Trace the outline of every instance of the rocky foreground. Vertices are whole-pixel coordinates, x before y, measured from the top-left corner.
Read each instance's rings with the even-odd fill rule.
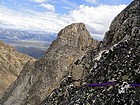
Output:
[[[140,87],[139,89],[140,82],[140,0],[134,0],[131,4],[118,15],[113,21],[108,32],[106,33],[103,41],[98,44],[98,42],[91,38],[89,33],[83,23],[75,23],[66,27],[60,31],[57,38],[51,45],[44,56],[40,59],[35,62],[28,62],[24,67],[17,80],[13,83],[5,94],[0,101],[1,105],[140,105]],[[113,84],[105,85],[91,86],[91,84],[101,84],[104,83],[111,83]]]
[[[116,17],[113,21],[108,32],[106,34],[104,38],[103,42],[101,42],[98,48],[88,51],[83,57],[76,61],[74,62],[77,66],[81,65],[86,73],[86,74],[82,81],[81,81],[79,86],[75,85],[75,81],[72,74],[63,79],[58,88],[57,88],[43,101],[41,105],[140,105],[140,49],[140,1],[138,0],[134,0],[131,4]],[[104,83],[111,83],[108,85],[100,85]]]

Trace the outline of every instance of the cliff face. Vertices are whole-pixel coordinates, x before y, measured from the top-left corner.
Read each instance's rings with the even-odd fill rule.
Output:
[[[34,59],[31,57],[27,56],[27,55],[16,52],[14,48],[11,46],[7,45],[1,41],[0,42],[0,97],[5,91],[17,77],[19,74],[22,68],[26,63],[29,59]]]
[[[35,62],[28,62],[24,67],[17,79],[10,87],[6,93],[2,98],[0,102],[1,102],[2,105],[39,105],[45,98],[47,96],[51,93],[53,89],[57,87],[62,79],[70,73],[71,67],[71,66],[75,60],[84,55],[86,51],[97,46],[98,42],[92,39],[84,24],[82,23],[75,23],[66,27],[60,31],[56,40],[52,42],[51,46],[50,47],[47,51],[45,55],[40,59]]]
[[[53,91],[42,103],[41,105],[139,105],[140,103],[140,96],[139,92],[140,92],[139,88],[140,84],[140,22],[140,1],[138,0],[134,0],[131,4],[116,17],[113,21],[108,32],[106,34],[104,38],[103,42],[101,42],[98,48],[93,50],[89,50],[82,58],[74,62],[75,66],[80,66],[81,68],[85,73],[84,77],[82,81],[80,81],[80,86],[74,83],[78,81],[74,79],[74,78],[72,74],[66,77],[61,81],[59,86],[55,89]]]
[[[106,47],[116,44],[114,43],[117,43],[122,40],[128,39],[129,38],[134,36],[132,35],[136,35],[133,37],[137,37],[135,36],[139,37],[139,34],[135,34],[133,33],[138,33],[139,29],[138,26],[139,28],[140,20],[140,1],[138,0],[134,0],[131,4],[120,13],[113,21],[110,26],[110,28],[108,32],[107,31],[103,40],[103,44],[105,48]]]

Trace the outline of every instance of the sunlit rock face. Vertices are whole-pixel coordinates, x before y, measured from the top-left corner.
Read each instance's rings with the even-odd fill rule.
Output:
[[[97,47],[98,41],[96,41],[92,38],[91,37],[88,31],[83,23],[74,23],[70,25],[61,30],[58,34],[58,36],[56,40],[52,42],[52,43],[44,56],[40,59],[34,62],[28,62],[24,67],[22,71],[15,82],[13,83],[2,98],[0,102],[4,105],[40,105],[43,100],[51,93],[53,89],[59,86],[60,81],[69,74],[71,70],[71,66],[75,60],[79,58],[84,55],[87,50],[92,49]]]
[[[5,91],[17,77],[19,74],[22,68],[28,61],[29,60],[33,60],[33,58],[27,55],[20,53],[19,53],[14,49],[15,48],[9,45],[6,45],[4,42],[0,41],[0,98],[4,93]]]
[[[85,73],[84,78],[82,78],[82,81],[77,85],[78,84],[74,83],[78,81],[72,78],[74,78],[72,74],[64,78],[63,79],[60,84],[42,103],[42,105],[139,105],[140,103],[140,91],[139,87],[140,83],[140,22],[140,1],[138,0],[134,0],[131,4],[118,15],[113,21],[108,32],[106,34],[104,38],[103,42],[101,42],[98,48],[93,50],[89,50],[84,56],[78,59],[75,63],[75,65],[82,67],[81,68]],[[114,82],[114,84],[103,86],[89,86],[89,84],[100,84],[105,83],[107,82]]]

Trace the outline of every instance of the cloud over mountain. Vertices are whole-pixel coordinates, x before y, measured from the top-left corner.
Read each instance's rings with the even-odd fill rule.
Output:
[[[18,12],[18,11],[11,10],[3,6],[0,6],[0,26],[2,27],[6,27],[19,29],[24,30],[28,30],[45,31],[49,33],[58,33],[58,31],[67,25],[72,23],[75,22],[82,22],[86,24],[92,35],[99,35],[101,40],[103,36],[105,31],[108,30],[109,25],[114,17],[122,10],[127,6],[125,5],[116,5],[112,6],[108,5],[100,5],[96,7],[84,5],[80,5],[77,9],[71,10],[66,14],[58,14],[55,12],[55,8],[54,6],[50,4],[41,3],[38,5],[42,6],[47,9],[46,12],[39,12],[31,10],[23,9],[22,10]],[[40,2],[47,1],[45,0],[36,0],[34,1]]]

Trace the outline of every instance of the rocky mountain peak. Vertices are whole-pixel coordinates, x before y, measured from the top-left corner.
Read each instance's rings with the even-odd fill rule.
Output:
[[[86,74],[81,82],[79,86],[78,87],[75,83],[76,80],[71,77],[67,76],[61,81],[59,86],[48,96],[46,98],[42,103],[41,105],[139,105],[140,103],[140,96],[139,92],[140,92],[139,88],[140,84],[140,22],[140,1],[138,0],[134,0],[131,4],[122,11],[113,21],[108,32],[105,35],[103,42],[101,42],[99,48],[97,49],[90,50],[80,59],[79,59],[75,62],[74,71],[76,71],[78,66],[80,66],[81,67],[79,71],[84,71]],[[78,72],[77,76],[79,77],[80,72]]]
[[[85,52],[86,50],[87,52],[88,47],[94,47],[95,49],[96,45],[97,47],[98,41],[92,39],[94,38],[91,38],[90,34],[87,29],[85,25],[86,24],[80,23],[74,23],[72,24],[67,26],[58,33],[58,37],[57,38],[51,45],[48,51],[50,51],[50,49],[56,50],[56,49],[61,47],[62,46],[71,46],[77,48],[75,47],[79,48],[77,50]]]
[[[96,47],[98,43],[98,41],[96,41],[92,38],[91,37],[84,24],[82,23],[75,23],[66,27],[60,31],[56,40],[52,42],[52,43],[44,56],[40,59],[35,62],[28,62],[24,67],[17,79],[10,87],[1,100],[2,105],[39,105],[45,99],[46,95],[49,95],[52,91],[52,90],[58,86],[63,77],[67,76],[71,70],[71,66],[75,60],[79,58],[85,54],[85,52],[92,48]]]
[[[65,45],[65,44],[73,46],[77,46],[80,45],[82,46],[83,44],[87,44],[88,47],[91,43],[89,43],[91,39],[92,40],[88,31],[83,23],[74,23],[70,25],[61,30],[58,35],[58,39],[60,42],[60,43]]]

